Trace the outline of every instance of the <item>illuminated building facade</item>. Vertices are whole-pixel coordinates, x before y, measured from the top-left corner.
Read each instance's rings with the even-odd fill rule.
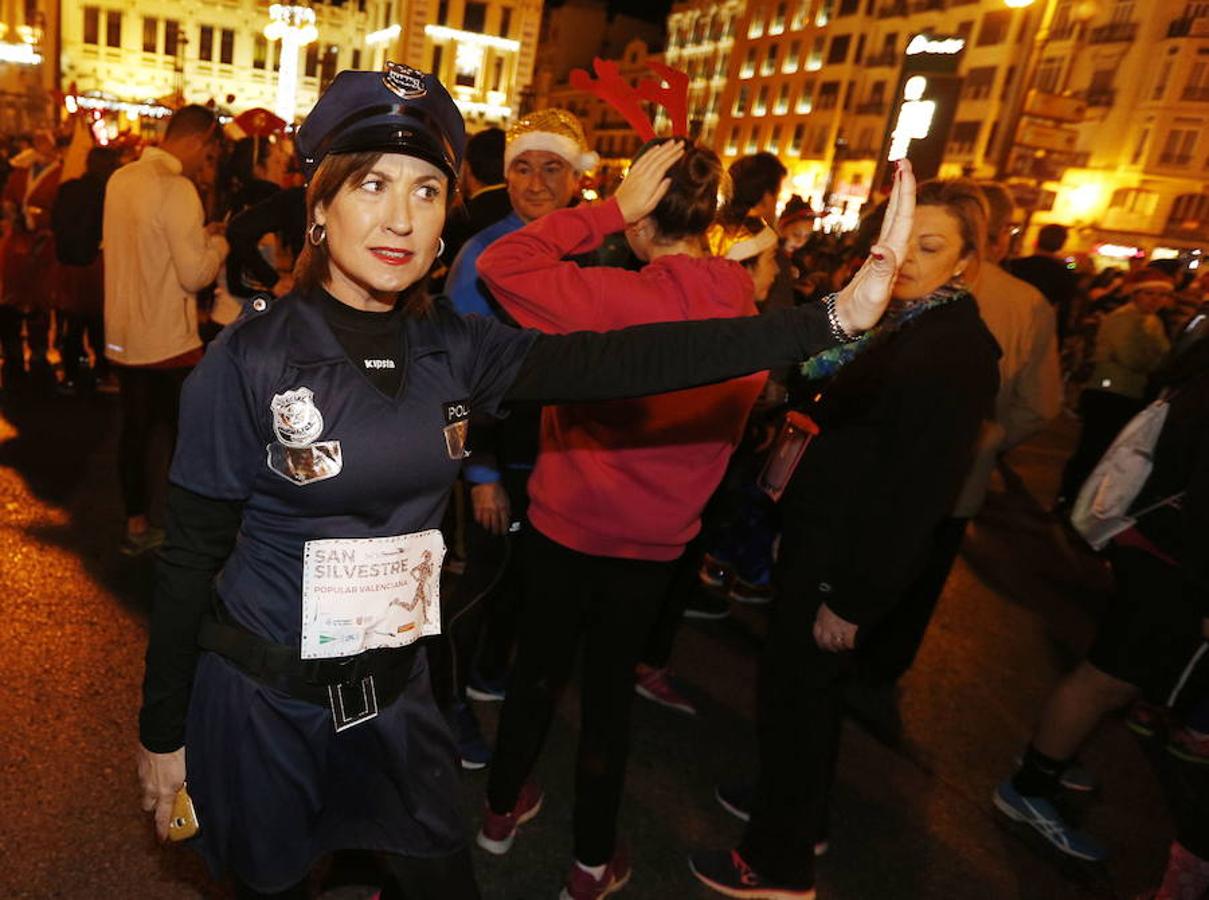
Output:
[[[505,126],[518,114],[522,92],[533,80],[542,9],[540,0],[401,0],[397,18],[402,30],[395,38],[398,58],[434,74],[446,85],[465,116],[471,131],[492,125]]]
[[[816,209],[830,208],[829,226],[852,227],[895,143],[902,150],[912,141],[935,140],[934,127],[947,131],[941,174],[977,173],[989,176],[998,123],[1008,118],[1012,88],[1023,67],[1020,39],[1036,11],[1013,9],[996,0],[749,0],[738,26],[727,85],[721,99],[718,150],[728,158],[759,151],[776,152],[791,170],[786,190],[809,198]],[[956,58],[959,84],[939,99],[931,97],[937,78],[926,70],[903,72],[908,59],[943,59]]]
[[[667,21],[667,40],[664,55],[667,64],[690,75],[688,113],[690,132],[701,141],[721,151],[717,144],[718,125],[721,114],[722,99],[728,76],[735,71],[733,55],[740,20],[745,14],[747,0],[683,0],[674,4]],[[661,115],[655,126],[661,134],[667,130],[666,115]]]
[[[278,80],[282,69],[289,70],[290,60],[283,61],[283,42],[266,37],[265,28],[271,24],[270,4],[257,0],[225,0],[201,4],[184,0],[145,0],[136,7],[119,0],[87,0],[63,5],[61,82],[65,89],[71,85],[92,104],[117,112],[120,126],[135,125],[140,114],[164,114],[163,104],[211,101],[236,113],[254,107],[274,109],[278,101]],[[393,23],[392,0],[349,0],[345,4],[313,3],[315,38],[298,51],[294,105],[298,115],[304,115],[339,70],[382,68],[389,43],[380,34]]]
[[[1080,23],[1059,17],[1068,4],[1060,4],[1049,27],[1039,34],[1037,85],[1046,90],[1070,90],[1087,105],[1085,120],[1071,127],[1078,135],[1074,164],[1044,184],[1044,206],[1053,206],[1035,219],[1078,225],[1080,248],[1106,250],[1105,256],[1124,256],[1134,249],[1146,255],[1170,255],[1195,248],[1209,253],[1209,3],[1160,0],[1133,2],[1101,3],[1100,14]]]
[[[1009,178],[1032,213],[1033,225],[1054,221],[1074,226],[1072,246],[1088,250],[1106,243],[1153,249],[1209,245],[1209,3],[1183,0],[815,0],[698,0],[676,5],[668,20],[668,61],[692,75],[694,117],[725,160],[756,151],[776,152],[791,170],[785,193],[797,192],[833,209],[832,223],[850,227],[883,168],[906,95],[908,49],[921,33],[939,58],[947,48],[956,55],[959,87],[950,109],[932,108],[948,117],[940,175]],[[910,127],[921,127],[923,106],[910,110]]]
[[[52,125],[52,92],[56,86],[55,48],[57,40],[59,4],[48,0],[0,0],[0,132],[13,133]]]

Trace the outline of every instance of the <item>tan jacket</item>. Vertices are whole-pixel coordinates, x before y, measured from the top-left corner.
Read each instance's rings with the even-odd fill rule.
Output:
[[[1000,387],[997,398],[995,421],[984,422],[979,439],[974,463],[960,494],[953,516],[973,517],[982,506],[992,472],[1000,455],[1037,432],[1061,411],[1062,385],[1059,367],[1056,324],[1053,308],[1037,289],[991,262],[982,262],[978,279],[972,287],[982,318],[1000,346]]]
[[[104,209],[102,249],[104,258],[106,357],[124,365],[149,365],[185,354],[202,346],[198,335],[196,292],[214,280],[229,248],[224,238],[207,234],[204,228],[204,212],[194,184],[181,174],[180,160],[168,153],[150,146],[139,160],[120,168],[108,182]]]
[[[1085,387],[1106,391],[1141,400],[1144,396],[1150,374],[1156,369],[1171,347],[1161,321],[1157,315],[1144,312],[1132,302],[1127,302],[1104,318],[1098,331],[1094,353],[1095,366]]]

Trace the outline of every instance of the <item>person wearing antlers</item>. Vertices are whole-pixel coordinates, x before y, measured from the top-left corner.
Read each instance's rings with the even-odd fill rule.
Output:
[[[581,643],[585,649],[581,692],[582,712],[575,781],[574,856],[561,896],[565,900],[594,900],[620,890],[631,876],[628,855],[615,833],[625,778],[636,667],[680,557],[700,527],[701,512],[723,474],[767,373],[693,389],[615,402],[549,407],[543,411],[541,447],[530,485],[529,525],[521,552],[525,596],[514,663],[501,716],[478,844],[496,856],[509,852],[519,826],[539,812],[543,794],[529,778],[551,722],[558,694],[569,678]],[[603,203],[555,211],[495,241],[479,258],[478,273],[499,303],[522,325],[555,334],[682,320],[756,316],[754,274],[737,261],[745,255],[712,256],[705,234],[714,222],[723,170],[716,153],[681,137],[657,139],[649,122],[634,116],[630,120],[647,140],[614,197]],[[637,272],[616,268],[582,268],[564,258],[598,248],[607,236],[620,231],[645,267]],[[624,113],[634,92],[598,62],[599,79],[589,86]],[[768,228],[748,238],[751,257],[776,247],[776,234]],[[677,134],[684,134],[683,105],[665,93]]]

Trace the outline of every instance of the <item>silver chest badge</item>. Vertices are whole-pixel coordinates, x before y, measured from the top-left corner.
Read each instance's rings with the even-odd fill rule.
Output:
[[[272,471],[296,485],[303,485],[320,481],[336,476],[342,469],[342,450],[339,440],[317,441],[324,429],[324,420],[314,401],[314,394],[309,388],[301,387],[273,396],[270,404],[277,441],[269,445],[267,463]]]
[[[271,402],[274,431],[281,444],[290,448],[300,448],[308,446],[318,439],[322,432],[324,425],[322,415],[315,405],[313,393],[309,388],[302,387],[297,389],[274,395]]]

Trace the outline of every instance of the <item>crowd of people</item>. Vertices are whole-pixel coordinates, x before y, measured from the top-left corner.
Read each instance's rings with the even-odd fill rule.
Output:
[[[587,204],[579,191],[597,160],[573,114],[549,108],[468,137],[457,107],[435,77],[392,62],[383,73],[342,72],[293,136],[231,135],[206,106],[177,110],[159,140],[81,148],[48,132],[11,147],[5,184],[0,325],[4,390],[120,393],[119,477],[125,512],[123,554],[160,553],[139,726],[142,800],[163,839],[198,819],[189,841],[247,897],[303,897],[316,858],[341,849],[374,850],[406,897],[477,898],[467,827],[457,810],[458,768],[490,768],[476,843],[505,855],[545,797],[532,778],[559,697],[582,650],[581,723],[573,784],[547,787],[574,792],[574,851],[562,897],[587,900],[621,891],[632,871],[618,828],[635,696],[685,715],[698,713],[668,665],[682,620],[726,617],[732,602],[769,607],[754,714],[759,748],[748,774],[718,783],[717,802],[748,825],[737,847],[693,852],[688,863],[699,882],[729,897],[813,898],[815,856],[827,851],[840,722],[855,695],[891,712],[999,458],[1075,405],[1082,427],[1053,512],[1088,505],[1079,492],[1140,416],[1162,415],[1107,554],[1117,586],[1091,651],[1048,700],[1016,772],[995,790],[993,805],[1071,857],[1099,862],[1108,849],[1063,818],[1060,791],[1095,788],[1077,753],[1106,713],[1131,704],[1130,727],[1166,739],[1177,766],[1209,764],[1209,570],[1198,544],[1209,531],[1209,279],[1167,261],[1096,272],[1063,254],[1065,228],[1041,227],[1033,256],[1014,256],[1014,201],[1003,185],[956,178],[917,185],[906,162],[856,232],[827,234],[799,196],[781,204],[786,168],[766,152],[723,166],[715,152],[683,136],[648,141],[612,197]],[[1177,807],[1178,835],[1156,899],[1199,900],[1209,894],[1209,838],[1197,813]],[[152,521],[149,451],[156,428],[179,429],[163,521]],[[473,709],[477,702],[503,703],[494,742],[485,738]]]

